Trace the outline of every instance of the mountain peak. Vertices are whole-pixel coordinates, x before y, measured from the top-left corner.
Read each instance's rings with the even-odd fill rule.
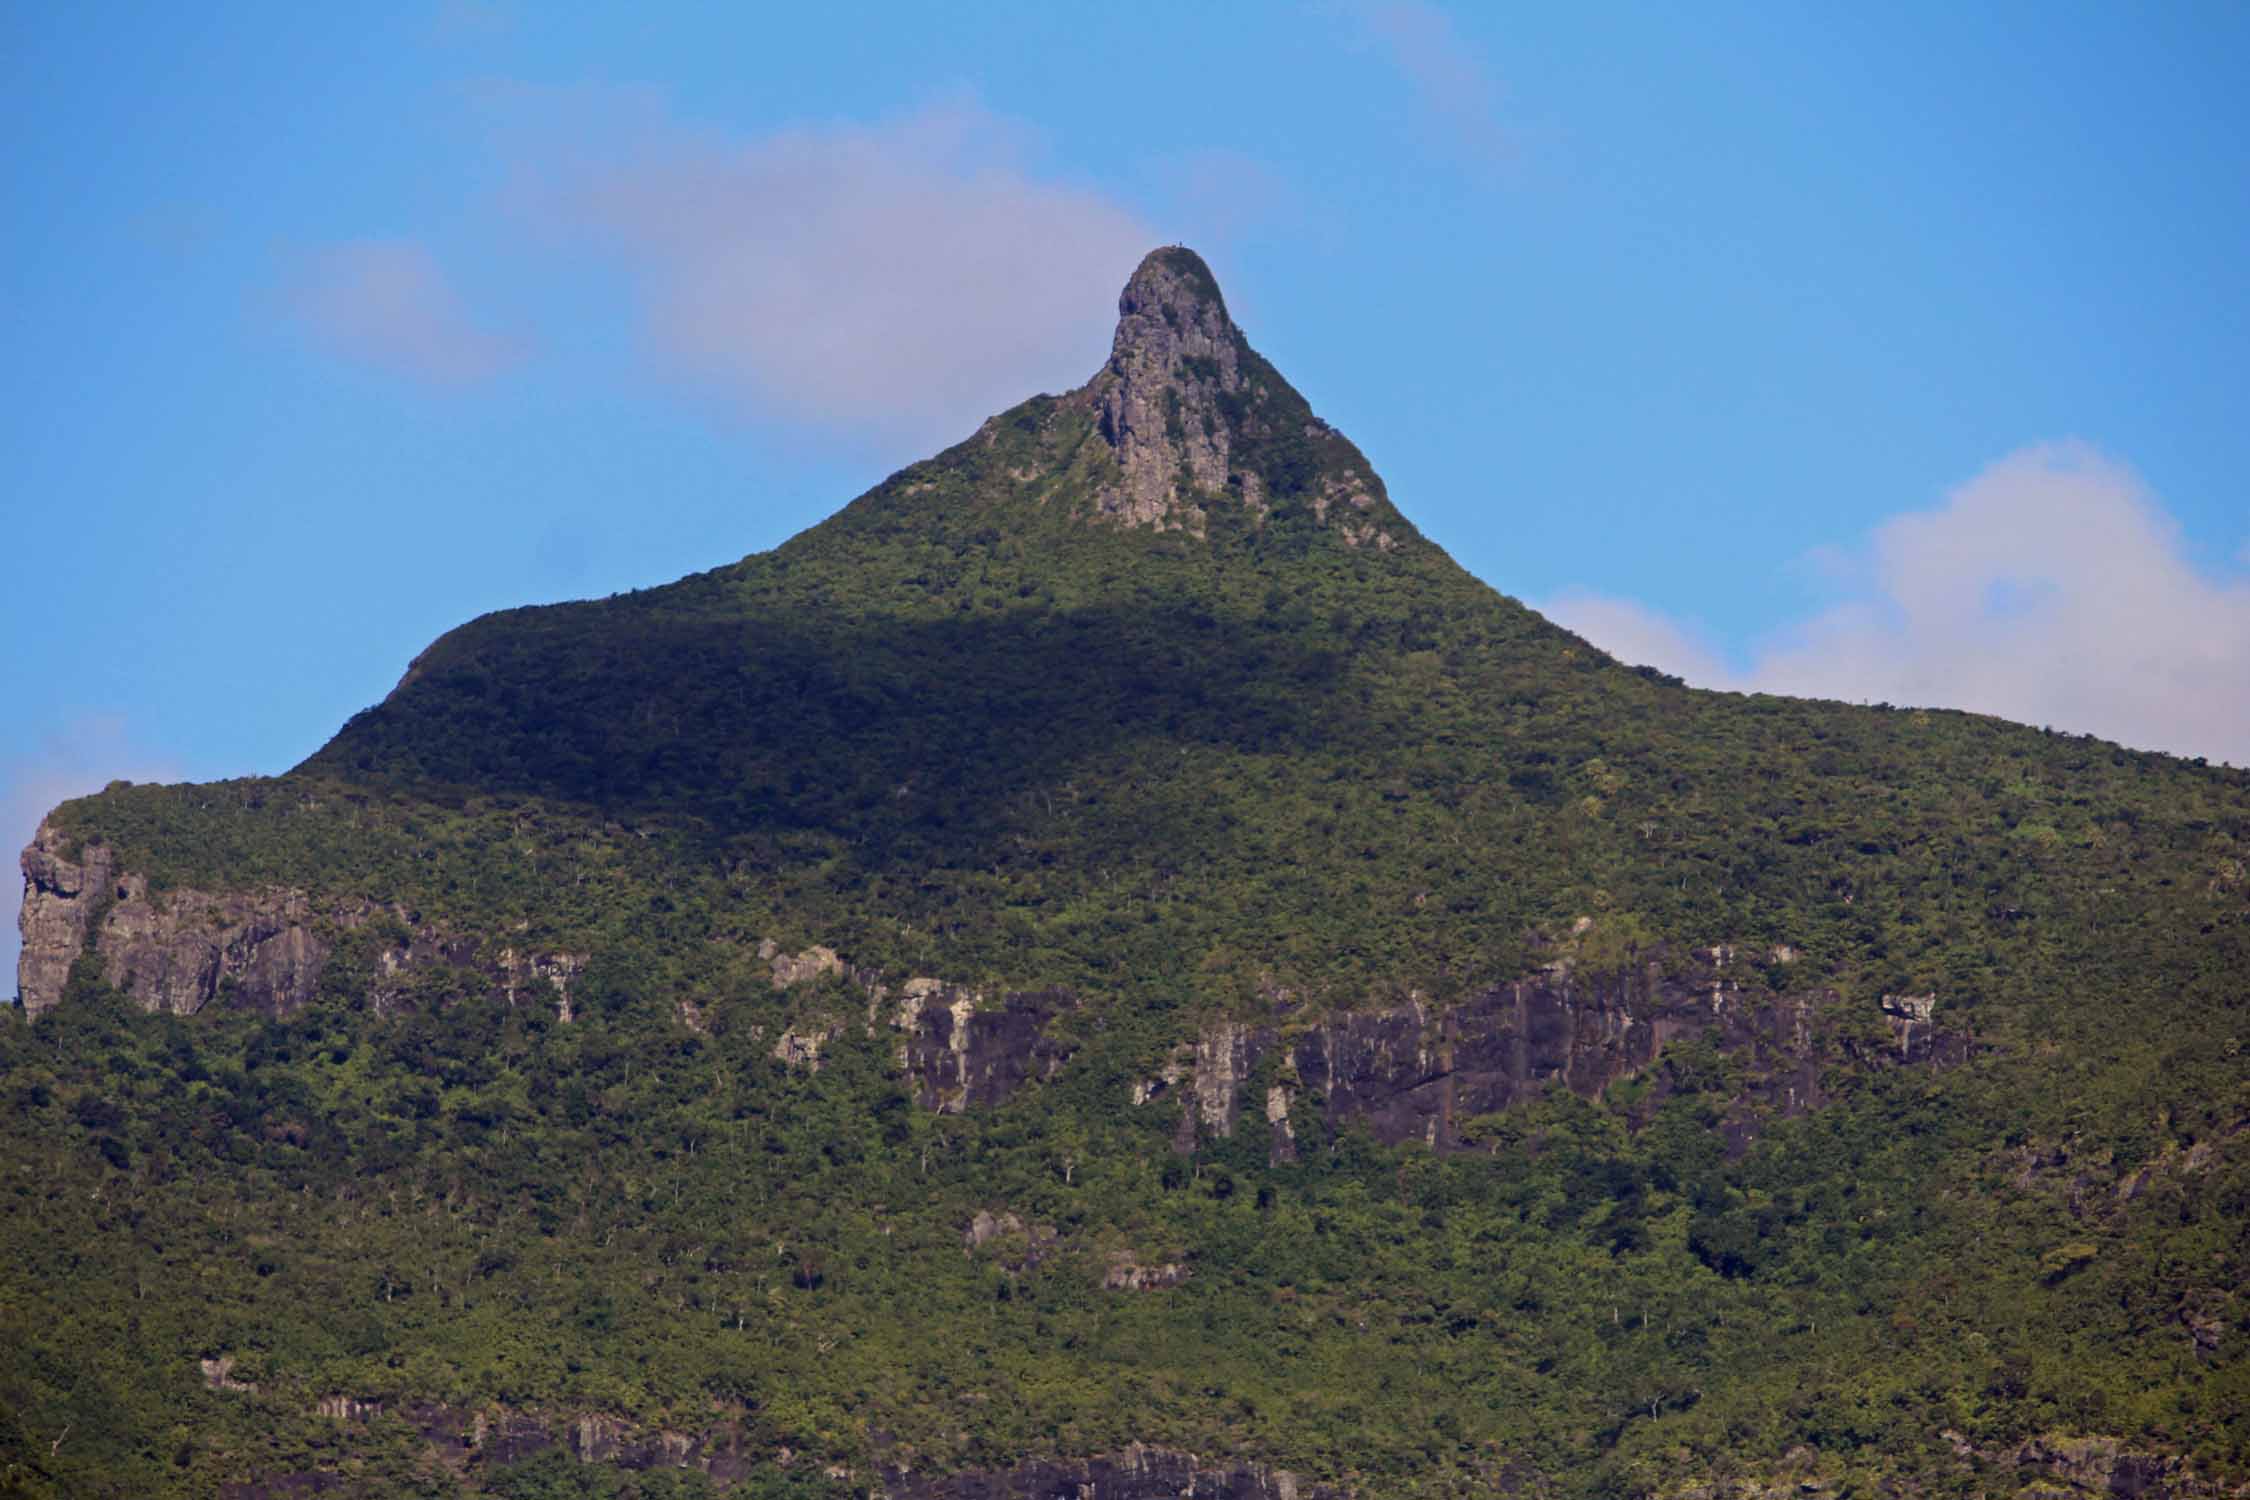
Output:
[[[1201,257],[1181,246],[1161,248],[1145,257],[1119,296],[1119,319],[1109,363],[1096,382],[1103,430],[1123,471],[1121,483],[1104,500],[1102,509],[1128,524],[1181,525],[1199,531],[1202,512],[1192,492],[1219,492],[1228,484],[1232,443],[1227,403],[1237,404],[1244,384],[1241,357],[1248,347],[1227,313],[1216,282]]]
[[[1144,257],[1119,296],[1119,318],[1109,361],[1087,389],[1121,473],[1096,497],[1100,514],[1123,524],[1203,533],[1212,503],[1237,503],[1262,520],[1276,504],[1301,502],[1325,525],[1332,511],[1347,542],[1389,548],[1409,531],[1384,500],[1381,483],[1356,448],[1313,414],[1307,402],[1249,344],[1232,320],[1211,269],[1194,251],[1178,245],[1159,248]]]
[[[1178,245],[1159,248],[1145,256],[1119,295],[1119,320],[1112,357],[1149,344],[1173,342],[1183,335],[1216,341],[1239,336],[1228,315],[1218,284],[1206,263],[1194,251]]]

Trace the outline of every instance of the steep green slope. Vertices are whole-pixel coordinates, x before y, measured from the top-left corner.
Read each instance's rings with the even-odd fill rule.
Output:
[[[36,1022],[0,1026],[10,1207],[0,1251],[0,1480],[32,1493],[205,1493],[221,1478],[333,1471],[372,1493],[694,1493],[724,1430],[753,1492],[820,1493],[1156,1443],[1386,1496],[1523,1484],[1620,1495],[1773,1474],[1795,1448],[1810,1483],[1983,1487],[2070,1467],[2024,1439],[2085,1433],[2242,1481],[2250,1424],[2239,1287],[2248,1283],[2250,777],[1972,716],[1702,693],[1614,661],[1468,576],[1397,513],[1370,469],[1240,337],[1199,260],[1167,250],[1134,277],[1111,363],[1082,391],[1029,401],[773,552],[641,594],[484,617],[435,643],[390,696],[287,777],[201,787],[120,787],[57,812],[51,854],[132,877],[77,896],[88,953],[26,930],[71,986]],[[1747,994],[1803,998],[1822,1109],[1781,1108],[1717,1027],[1575,1093],[1557,1086],[1430,1149],[1300,1110],[1292,1162],[1259,1130],[1179,1135],[1177,1106],[1132,1104],[1183,1057],[1203,1088],[1217,1021],[1296,1034],[1328,1012],[1462,1004],[1551,964],[1638,997],[1683,978],[1717,944]],[[150,913],[177,950],[191,893],[281,891],[325,947],[317,982],[266,1017],[226,1005],[253,976],[226,970],[201,1015],[155,1015],[116,912]],[[884,1011],[908,976],[1069,996],[1044,1032],[1060,1068],[959,1114],[929,1111]],[[448,1437],[471,1411],[498,1425],[694,1436],[696,1468],[632,1477]],[[1885,1001],[1950,1036],[1947,1053],[1895,1066]],[[1247,1114],[1294,1076],[1272,1056],[1225,1089]],[[821,944],[853,969],[773,967]]]

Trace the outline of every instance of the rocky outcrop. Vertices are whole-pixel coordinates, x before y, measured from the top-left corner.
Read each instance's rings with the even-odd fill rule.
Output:
[[[1104,1271],[1102,1284],[1105,1290],[1140,1292],[1166,1289],[1183,1283],[1192,1277],[1192,1268],[1178,1260],[1143,1261],[1132,1252],[1120,1251],[1111,1256]]]
[[[963,1233],[965,1250],[972,1256],[985,1251],[1006,1270],[1021,1272],[1035,1268],[1057,1248],[1059,1233],[1050,1225],[1027,1222],[1015,1212],[978,1210]]]
[[[1190,253],[1161,251],[1146,258],[1123,290],[1110,363],[1097,385],[1100,424],[1122,470],[1121,482],[1098,499],[1102,512],[1129,524],[1202,530],[1204,514],[1193,495],[1224,491],[1230,474],[1231,432],[1218,403],[1240,397],[1244,384],[1236,333],[1209,272]]]
[[[773,965],[778,989],[835,973],[866,997],[864,1023],[832,1013],[792,1019],[768,1051],[783,1065],[817,1072],[826,1046],[860,1024],[871,1037],[885,1024],[899,1034],[895,1065],[911,1079],[918,1104],[936,1113],[952,1113],[997,1105],[1026,1083],[1052,1077],[1072,1055],[1071,1043],[1048,1032],[1051,1021],[1076,1005],[1074,996],[1063,990],[1004,992],[996,998],[928,976],[916,976],[894,984],[873,971],[846,964],[832,950],[816,946],[797,956],[766,952],[771,943],[760,948]]]
[[[112,849],[98,842],[70,852],[63,834],[44,823],[21,858],[25,881],[18,991],[34,1017],[59,1003],[75,962],[89,951],[100,959],[104,980],[150,1010],[192,1015],[217,1002],[285,1017],[310,1001],[345,935],[373,926],[387,934],[373,954],[367,1000],[378,1012],[399,1001],[416,973],[442,967],[469,974],[507,1004],[550,1003],[562,1023],[575,1020],[574,992],[588,955],[490,943],[441,931],[401,909],[362,900],[317,900],[305,891],[282,887],[215,893],[186,887],[156,892],[142,875],[121,871]],[[869,1030],[885,1015],[901,1035],[899,1060],[922,1106],[941,1113],[996,1105],[1028,1081],[1052,1077],[1071,1053],[1069,1043],[1049,1035],[1050,1022],[1076,1002],[1060,990],[1006,992],[995,998],[935,979],[916,976],[894,987],[817,943],[791,954],[768,940],[758,950],[780,992],[837,976],[867,996]],[[789,1024],[770,1050],[785,1065],[817,1070],[823,1046],[845,1032],[842,1018],[818,1017]],[[685,1024],[700,1025],[701,1012],[682,1009]]]
[[[1027,1459],[1008,1470],[922,1476],[900,1468],[885,1472],[884,1488],[889,1500],[1033,1500],[1066,1496],[1076,1500],[1343,1500],[1346,1491],[1300,1480],[1292,1473],[1255,1464],[1205,1464],[1192,1455],[1135,1443],[1116,1455],[1087,1459]]]
[[[1358,451],[1320,420],[1252,350],[1231,319],[1209,267],[1193,252],[1177,246],[1154,251],[1142,261],[1122,292],[1110,361],[1079,396],[1088,403],[1116,464],[1117,476],[1094,495],[1096,515],[1124,525],[1205,533],[1211,503],[1240,504],[1262,520],[1280,492],[1301,500],[1319,523],[1334,527],[1347,545],[1392,551],[1409,530],[1380,498],[1382,487]]]
[[[1053,1077],[1070,1055],[1069,1043],[1048,1034],[1049,1023],[1075,1003],[1067,992],[1055,990],[1006,993],[990,1003],[981,994],[927,978],[912,978],[903,983],[891,1021],[903,1034],[900,1063],[913,1079],[919,1104],[945,1114],[997,1105],[1027,1082]]]
[[[318,1400],[316,1410],[320,1416],[339,1423],[364,1423],[380,1416],[384,1410],[383,1402],[364,1400],[346,1395],[332,1395]]]
[[[2200,1471],[2181,1455],[2134,1449],[2113,1437],[2049,1433],[2018,1442],[1981,1447],[1950,1428],[1936,1435],[1960,1466],[1949,1482],[1932,1484],[1935,1474],[1877,1480],[1875,1493],[1906,1496],[1955,1493],[2016,1496],[2020,1500],[2242,1500],[2250,1486],[2230,1484]],[[1722,1481],[1700,1479],[1659,1490],[1663,1500],[1823,1500],[1865,1489],[1830,1456],[1800,1445],[1769,1466]]]
[[[782,952],[770,939],[760,944],[759,953],[769,963],[775,990],[782,990],[833,974],[846,974],[846,967],[834,950],[817,944],[795,955]]]
[[[432,1402],[392,1403],[335,1394],[315,1403],[318,1415],[343,1424],[398,1423],[419,1437],[445,1465],[477,1490],[480,1475],[559,1449],[578,1461],[631,1471],[678,1469],[700,1472],[724,1487],[750,1479],[756,1472],[793,1469],[814,1461],[787,1448],[767,1449],[755,1443],[739,1411],[695,1431],[641,1424],[609,1412],[548,1410]],[[1190,1454],[1133,1443],[1116,1454],[1078,1459],[1029,1458],[1008,1469],[929,1474],[896,1464],[881,1472],[879,1490],[891,1500],[1020,1500],[1061,1495],[1086,1500],[1346,1500],[1341,1489],[1304,1482],[1288,1471],[1251,1463],[1206,1463]],[[248,1497],[324,1491],[339,1478],[325,1472],[257,1478],[228,1487],[224,1493]],[[849,1482],[852,1470],[831,1464],[822,1471],[827,1477]]]
[[[1680,960],[1597,974],[1562,962],[1449,1007],[1418,998],[1397,1006],[1261,1024],[1215,1021],[1131,1097],[1137,1106],[1184,1088],[1176,1146],[1189,1152],[1203,1136],[1231,1136],[1245,1107],[1262,1111],[1275,1163],[1296,1160],[1304,1121],[1363,1119],[1385,1143],[1419,1140],[1442,1151],[1470,1144],[1463,1122],[1504,1110],[1557,1084],[1588,1098],[1649,1068],[1671,1042],[1707,1038],[1748,1078],[1724,1127],[1733,1148],[1746,1146],[1765,1116],[1798,1114],[1820,1104],[1823,1048],[1815,1017],[1834,1009],[1833,995],[1769,993],[1720,946]],[[285,1016],[310,1000],[345,934],[382,923],[368,998],[377,1011],[404,995],[415,972],[440,967],[477,976],[511,1006],[539,997],[567,1024],[586,955],[493,945],[439,931],[394,908],[363,901],[317,901],[304,891],[274,887],[222,894],[183,888],[157,893],[98,842],[71,853],[57,830],[44,824],[22,860],[26,883],[19,988],[33,1015],[55,1005],[80,954],[95,953],[107,981],[149,1009],[190,1015],[217,1001]],[[899,1034],[897,1060],[922,1108],[944,1113],[997,1106],[1028,1083],[1053,1077],[1073,1051],[1052,1023],[1077,1002],[1060,989],[986,994],[925,976],[890,983],[817,944],[791,954],[769,941],[758,949],[779,992],[836,976],[866,997],[869,1032],[886,1022]],[[1882,996],[1878,1047],[1861,1036],[1839,1038],[1835,1049],[1875,1063],[1944,1064],[1966,1055],[1967,1036],[1943,1026],[1938,996]],[[818,1068],[823,1046],[860,1022],[833,1015],[791,1022],[770,1049],[787,1066]]]
[[[578,1461],[632,1471],[666,1468],[698,1471],[725,1486],[748,1478],[757,1468],[775,1466],[778,1456],[752,1443],[740,1419],[721,1420],[697,1432],[642,1425],[607,1412],[557,1412],[492,1405],[462,1406],[432,1402],[392,1404],[337,1394],[317,1401],[316,1414],[347,1426],[395,1421],[419,1436],[445,1466],[463,1477],[470,1491],[481,1492],[480,1475],[560,1449]],[[339,1480],[334,1474],[307,1473],[264,1477],[221,1488],[223,1494],[247,1497],[322,1491]]]
[[[701,1433],[642,1427],[605,1413],[560,1414],[422,1403],[396,1412],[474,1492],[489,1471],[559,1449],[581,1462],[631,1471],[678,1469],[700,1472],[722,1487],[813,1463],[785,1448],[764,1452],[748,1441],[741,1421],[723,1422]],[[1348,1500],[1344,1489],[1300,1480],[1291,1472],[1254,1463],[1205,1462],[1190,1454],[1134,1443],[1115,1454],[1086,1458],[1027,1458],[1009,1468],[932,1474],[893,1464],[868,1491],[895,1500],[1278,1500]],[[300,1495],[362,1492],[340,1473],[310,1471],[264,1476],[220,1486],[228,1500],[279,1500]],[[828,1465],[819,1470],[824,1477],[849,1486],[854,1474],[844,1466]]]
[[[466,1407],[440,1403],[420,1403],[401,1409],[398,1414],[447,1461],[495,1467],[519,1463],[559,1447],[579,1461],[638,1471],[660,1468],[694,1469],[723,1484],[739,1481],[772,1458],[752,1445],[740,1420],[724,1420],[698,1431],[642,1425],[606,1412],[552,1412],[493,1406]]]
[[[2119,1500],[2216,1500],[2250,1494],[2250,1486],[2227,1486],[2200,1474],[2180,1455],[2136,1450],[2113,1437],[2048,1434],[2026,1441],[2005,1457],[2024,1493],[2037,1489],[2049,1492]]]
[[[113,862],[105,846],[89,845],[75,862],[65,857],[60,836],[44,822],[19,859],[24,884],[19,919],[21,946],[18,967],[18,992],[27,1011],[34,1016],[58,1002],[96,914],[113,895]]]
[[[199,1369],[207,1387],[212,1390],[251,1393],[257,1390],[256,1383],[236,1379],[232,1374],[237,1362],[231,1355],[199,1359]]]
[[[1839,1026],[1839,999],[1830,991],[1776,994],[1723,946],[1614,971],[1581,970],[1564,961],[1450,1007],[1415,998],[1404,1005],[1262,1024],[1215,1020],[1179,1048],[1159,1072],[1130,1086],[1133,1106],[1178,1097],[1177,1149],[1191,1153],[1202,1137],[1231,1137],[1245,1108],[1262,1111],[1274,1163],[1297,1160],[1302,1122],[1364,1120],[1385,1144],[1416,1140],[1443,1151],[1474,1145],[1464,1126],[1560,1086],[1589,1099],[1652,1068],[1666,1047],[1681,1041],[1709,1042],[1733,1064],[1740,1086],[1722,1128],[1732,1149],[1745,1149],[1767,1117],[1799,1115],[1822,1103],[1822,1066],[1845,1057],[1871,1065],[1948,1065],[1968,1055],[1969,1035],[1940,1024],[1937,996],[1883,997],[1876,1009],[1889,1045],[1868,1044],[1865,1030]],[[1061,990],[1007,992],[996,999],[925,976],[892,985],[816,946],[795,958],[771,955],[776,966],[796,963],[810,978],[838,972],[868,997],[867,1028],[885,1017],[901,1035],[897,1060],[924,1108],[945,1113],[998,1105],[1027,1083],[1053,1077],[1072,1053],[1052,1023],[1077,1002]],[[817,1069],[822,1045],[845,1032],[846,1021],[834,1017],[793,1022],[771,1053],[789,1065]],[[1645,1102],[1651,1109],[1671,1092],[1671,1079],[1658,1070]]]
[[[1190,1077],[1178,1143],[1189,1150],[1201,1135],[1231,1136],[1244,1109],[1261,1106],[1274,1162],[1296,1159],[1299,1127],[1309,1108],[1332,1128],[1349,1119],[1364,1120],[1386,1144],[1417,1140],[1443,1151],[1467,1145],[1466,1121],[1502,1111],[1558,1085],[1588,1099],[1651,1068],[1668,1045],[1685,1040],[1708,1041],[1733,1062],[1745,1080],[1726,1130],[1734,1146],[1746,1145],[1762,1116],[1800,1114],[1822,1103],[1822,1060],[1845,1049],[1824,1030],[1838,1002],[1827,992],[1784,996],[1739,982],[1730,950],[1718,947],[1665,967],[1652,963],[1616,972],[1582,973],[1563,963],[1449,1007],[1418,999],[1401,1006],[1335,1014],[1311,1023],[1252,1026],[1222,1020],[1205,1027],[1192,1048],[1192,1061],[1134,1086],[1135,1104],[1164,1096],[1183,1073]],[[1966,1054],[1967,1038],[1937,1028],[1934,997],[1915,997],[1907,1017],[1893,1018],[1898,1049],[1879,1061],[1945,1062]],[[1649,1103],[1659,1102],[1669,1087],[1660,1074]],[[1263,1080],[1254,1100],[1245,1089]]]
[[[550,994],[560,1023],[571,1024],[576,1017],[572,989],[588,963],[588,955],[563,952],[520,952],[510,944],[499,953],[495,976],[501,981],[503,998],[509,1006],[536,1001],[544,1003]],[[391,974],[414,963],[415,945],[410,943],[403,948],[387,948],[378,954],[378,960]],[[442,960],[462,967],[473,958],[472,944],[447,944],[439,940],[437,947],[451,946],[461,951],[443,954]]]
[[[112,849],[95,841],[72,853],[60,831],[44,822],[20,858],[25,883],[17,989],[28,1014],[35,1016],[58,1004],[77,959],[90,952],[99,959],[103,980],[148,1010],[189,1016],[215,1003],[284,1017],[310,1002],[344,935],[381,923],[397,935],[376,949],[367,1000],[378,1012],[397,1000],[415,973],[445,967],[476,975],[507,1003],[550,1002],[563,1023],[573,1020],[572,988],[587,962],[586,955],[491,946],[423,923],[413,913],[362,899],[318,899],[303,890],[277,886],[218,892],[179,887],[157,891],[143,874],[121,869]]]
[[[1879,1002],[1885,1024],[1897,1046],[1900,1058],[1909,1061],[1928,1061],[1938,1044],[1939,1036],[1934,1021],[1938,997],[1933,993],[1921,995],[1884,995]]]
[[[35,1016],[59,1002],[75,961],[89,948],[101,958],[103,978],[150,1010],[192,1015],[224,994],[240,1004],[280,1015],[309,999],[332,946],[306,893],[283,887],[220,894],[182,888],[155,895],[140,874],[120,870],[109,847],[91,842],[70,859],[62,834],[44,822],[20,858],[26,888],[19,921],[22,943],[17,984],[26,1011]]]

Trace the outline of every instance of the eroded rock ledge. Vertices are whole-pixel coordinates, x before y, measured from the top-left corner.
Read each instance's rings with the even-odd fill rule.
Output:
[[[1026,1458],[1009,1468],[934,1474],[893,1463],[871,1476],[758,1442],[739,1411],[701,1430],[643,1426],[610,1414],[421,1402],[394,1403],[334,1395],[318,1400],[315,1411],[344,1431],[402,1422],[469,1493],[481,1492],[493,1470],[559,1450],[581,1463],[632,1471],[693,1470],[730,1489],[764,1471],[818,1468],[825,1478],[861,1484],[894,1500],[1028,1500],[1070,1496],[1072,1500],[1349,1500],[1345,1490],[1299,1480],[1292,1472],[1254,1463],[1203,1460],[1192,1454],[1135,1443],[1114,1454],[1080,1458]],[[333,1472],[311,1471],[260,1476],[220,1486],[224,1500],[264,1500],[347,1487]]]
[[[813,1465],[814,1461],[787,1449],[762,1449],[737,1419],[697,1432],[643,1427],[603,1413],[570,1413],[418,1403],[387,1409],[381,1403],[331,1398],[320,1403],[321,1414],[345,1428],[393,1420],[409,1424],[468,1493],[479,1492],[490,1470],[560,1449],[580,1462],[636,1471],[670,1468],[698,1471],[729,1488],[765,1471]],[[892,1463],[870,1477],[869,1490],[892,1500],[1265,1500],[1350,1500],[1351,1491],[1254,1462],[1216,1460],[1136,1442],[1113,1454],[1079,1458],[1028,1457],[1008,1468],[930,1474]],[[1950,1448],[1962,1482],[1986,1491],[2061,1500],[2243,1500],[2250,1488],[2201,1470],[2178,1454],[2135,1448],[2113,1437],[2052,1433],[1982,1449],[1948,1430],[1937,1436]],[[1800,1447],[1763,1472],[1727,1480],[1690,1479],[1659,1491],[1665,1500],[1830,1500],[1850,1490],[1822,1454]],[[309,1471],[261,1476],[220,1486],[224,1500],[277,1500],[281,1497],[349,1491],[340,1474]],[[1502,1494],[1544,1488],[1536,1473],[1511,1465],[1498,1486]],[[822,1473],[838,1480],[868,1482],[848,1468],[827,1465]],[[1920,1487],[1906,1483],[1892,1492],[1912,1496]]]
[[[379,1009],[415,972],[443,967],[481,975],[495,996],[514,1003],[552,1004],[565,1023],[573,1018],[571,988],[587,961],[584,954],[546,951],[437,931],[403,908],[360,899],[319,900],[302,890],[277,885],[217,893],[188,887],[155,892],[144,875],[121,869],[112,848],[90,841],[69,858],[67,839],[50,824],[42,823],[20,860],[24,880],[18,989],[27,1014],[35,1017],[60,1002],[75,962],[89,952],[99,959],[104,980],[148,1010],[188,1015],[218,1003],[284,1017],[311,1001],[341,938],[378,924],[392,935],[373,953],[376,975],[370,1000]]]
[[[1669,1046],[1705,1042],[1730,1061],[1738,1083],[1724,1128],[1735,1150],[1747,1145],[1763,1119],[1802,1113],[1822,1103],[1822,1067],[1840,1059],[1876,1066],[1953,1063],[1971,1048],[1936,995],[1884,996],[1861,1028],[1843,1027],[1832,991],[1777,992],[1724,945],[1609,972],[1580,971],[1564,961],[1445,1007],[1417,997],[1387,1008],[1307,1014],[1279,1004],[1273,1021],[1214,1020],[1130,1095],[1135,1106],[1168,1096],[1179,1111],[1176,1144],[1185,1152],[1206,1136],[1230,1137],[1245,1110],[1262,1114],[1276,1162],[1296,1159],[1303,1122],[1363,1120],[1385,1144],[1418,1140],[1441,1152],[1475,1144],[1468,1124],[1561,1085],[1586,1098],[1650,1070]],[[416,972],[443,966],[511,1003],[553,1005],[560,1021],[573,1020],[572,991],[587,955],[438,931],[396,907],[272,886],[242,892],[156,891],[96,842],[68,857],[61,833],[45,824],[21,859],[26,882],[19,989],[33,1016],[58,1003],[76,959],[91,951],[108,982],[148,1009],[189,1015],[217,1002],[284,1016],[309,1002],[344,936],[374,928],[372,1005],[406,992]],[[896,1063],[922,1107],[943,1114],[997,1106],[1027,1084],[1055,1076],[1073,1053],[1054,1022],[1078,1003],[1061,988],[987,994],[931,977],[889,978],[816,945],[792,955],[769,943],[760,947],[778,993],[839,981],[858,998],[790,1021],[770,1048],[788,1066],[818,1068],[823,1046],[853,1028],[896,1035]],[[1670,1084],[1660,1070],[1650,1085],[1657,1101]],[[702,1026],[702,1012],[683,1007],[684,1024]]]
[[[1973,1044],[1966,1033],[1945,1028],[1936,996],[1885,997],[1879,1009],[1887,1045],[1838,1028],[1840,1000],[1832,991],[1777,994],[1750,980],[1733,949],[1717,946],[1679,962],[1584,974],[1560,963],[1451,1007],[1415,1000],[1401,1006],[1267,1024],[1214,1021],[1158,1075],[1133,1086],[1136,1106],[1176,1093],[1181,1098],[1177,1147],[1192,1151],[1200,1135],[1230,1137],[1245,1110],[1262,1112],[1276,1163],[1296,1159],[1298,1126],[1309,1108],[1330,1127],[1359,1118],[1387,1145],[1418,1139],[1441,1152],[1469,1145],[1468,1122],[1527,1101],[1558,1084],[1587,1099],[1652,1068],[1667,1048],[1681,1042],[1707,1043],[1739,1069],[1743,1080],[1723,1127],[1733,1149],[1747,1146],[1764,1118],[1802,1114],[1823,1103],[1822,1070],[1827,1062],[1945,1065],[1964,1058]],[[1670,1083],[1657,1075],[1648,1103],[1660,1102]]]

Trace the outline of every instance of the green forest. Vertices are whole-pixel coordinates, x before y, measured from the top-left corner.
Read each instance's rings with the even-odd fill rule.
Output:
[[[161,903],[186,890],[305,892],[330,956],[303,1004],[266,1014],[225,984],[196,1015],[147,1013],[91,946],[52,1010],[0,1015],[0,1495],[836,1496],[1149,1444],[1364,1496],[1708,1497],[1791,1484],[1832,1496],[2067,1491],[2053,1454],[2100,1442],[2161,1461],[2171,1493],[2240,1493],[2250,1470],[2250,774],[1961,713],[1712,693],[1616,661],[1464,572],[1393,507],[1361,455],[1242,343],[1243,385],[1183,419],[1227,426],[1254,490],[1210,497],[1201,534],[1088,519],[1117,465],[1085,393],[1029,401],[779,548],[656,590],[482,617],[435,642],[391,695],[284,777],[110,789],[51,818],[71,854],[102,846]],[[1440,1011],[1534,974],[1666,976],[1717,944],[1742,953],[1748,991],[1808,1001],[1822,1102],[1730,1138],[1752,1063],[1712,1035],[1675,1037],[1634,1077],[1468,1120],[1445,1151],[1305,1107],[1283,1161],[1260,1109],[1281,1062],[1237,1082],[1238,1126],[1182,1142],[1180,1093],[1132,1101],[1214,1022],[1301,1029],[1318,1017],[1424,1003]],[[987,1107],[926,1108],[870,990],[923,975],[985,995],[1060,991],[1059,1067]],[[1885,1056],[1888,996],[1928,997],[1949,1055],[1910,1065]],[[504,952],[578,955],[566,1006],[495,984]],[[1365,490],[1387,546],[1360,542],[1328,514],[1338,484]],[[850,967],[778,984],[771,957],[819,947]],[[449,960],[399,969],[386,958],[435,933]],[[818,1067],[777,1056],[777,1037],[818,1030]],[[1119,1266],[1171,1268],[1158,1285],[1114,1286]],[[469,1441],[517,1421],[548,1441]]]

